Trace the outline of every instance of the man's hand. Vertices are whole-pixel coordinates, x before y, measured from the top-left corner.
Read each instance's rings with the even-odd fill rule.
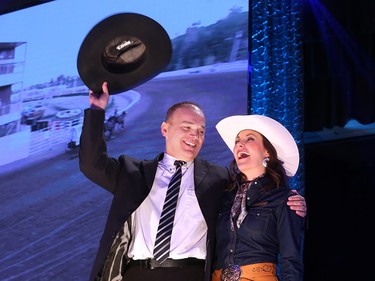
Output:
[[[103,82],[102,87],[102,89],[103,93],[99,95],[95,94],[90,90],[89,94],[89,98],[90,106],[92,106],[92,105],[103,109],[103,111],[106,107],[109,101],[109,94],[108,89],[107,82]]]
[[[302,217],[305,217],[307,213],[307,208],[305,198],[299,194],[296,190],[292,190],[295,195],[289,197],[287,203],[288,207],[289,205],[291,209],[292,210],[296,211],[297,214]]]

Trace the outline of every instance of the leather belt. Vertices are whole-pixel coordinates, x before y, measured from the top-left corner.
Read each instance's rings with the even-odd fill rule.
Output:
[[[162,263],[160,263],[154,259],[138,260],[131,260],[128,266],[131,267],[136,267],[144,269],[166,268],[182,268],[192,266],[204,266],[205,262],[204,260],[195,258],[187,258],[185,259],[168,259],[166,260]]]
[[[258,280],[258,278],[262,280],[275,281],[279,280],[277,277],[277,265],[273,263],[265,263],[260,263],[241,266],[237,265],[231,265],[223,269],[218,269],[214,271],[212,277],[211,281],[238,281],[242,279],[251,280]]]

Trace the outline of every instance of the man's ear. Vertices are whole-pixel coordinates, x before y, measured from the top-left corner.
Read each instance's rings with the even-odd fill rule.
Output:
[[[167,133],[168,125],[166,122],[163,122],[161,125],[161,132],[164,137],[165,137]]]

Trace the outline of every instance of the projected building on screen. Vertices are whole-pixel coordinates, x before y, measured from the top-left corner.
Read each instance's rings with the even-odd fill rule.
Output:
[[[4,43],[0,43],[0,146],[6,148],[7,153],[1,157],[0,164],[8,163],[28,156],[29,129],[21,126],[22,98],[22,85],[24,69],[26,44],[25,42],[8,42]]]

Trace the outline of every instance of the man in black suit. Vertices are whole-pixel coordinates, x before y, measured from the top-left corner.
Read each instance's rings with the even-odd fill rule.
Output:
[[[161,126],[161,132],[166,141],[166,150],[151,160],[138,160],[125,155],[114,158],[108,157],[105,140],[103,136],[104,111],[109,101],[108,85],[104,81],[101,95],[95,95],[91,90],[89,95],[90,109],[85,109],[84,122],[80,143],[80,168],[86,177],[113,194],[113,199],[99,249],[91,273],[90,280],[125,280],[134,281],[139,280],[168,281],[183,280],[206,281],[211,279],[212,270],[211,266],[218,209],[222,191],[228,183],[228,169],[210,163],[197,157],[204,141],[205,131],[205,117],[202,109],[196,103],[186,102],[173,105],[168,111],[165,120]],[[176,168],[172,165],[175,160],[186,161],[182,168],[182,177],[170,246],[169,258],[161,263],[154,259],[153,251],[156,235],[168,184]],[[292,209],[302,216],[306,215],[306,206],[304,198],[298,194],[291,197],[289,202]]]

